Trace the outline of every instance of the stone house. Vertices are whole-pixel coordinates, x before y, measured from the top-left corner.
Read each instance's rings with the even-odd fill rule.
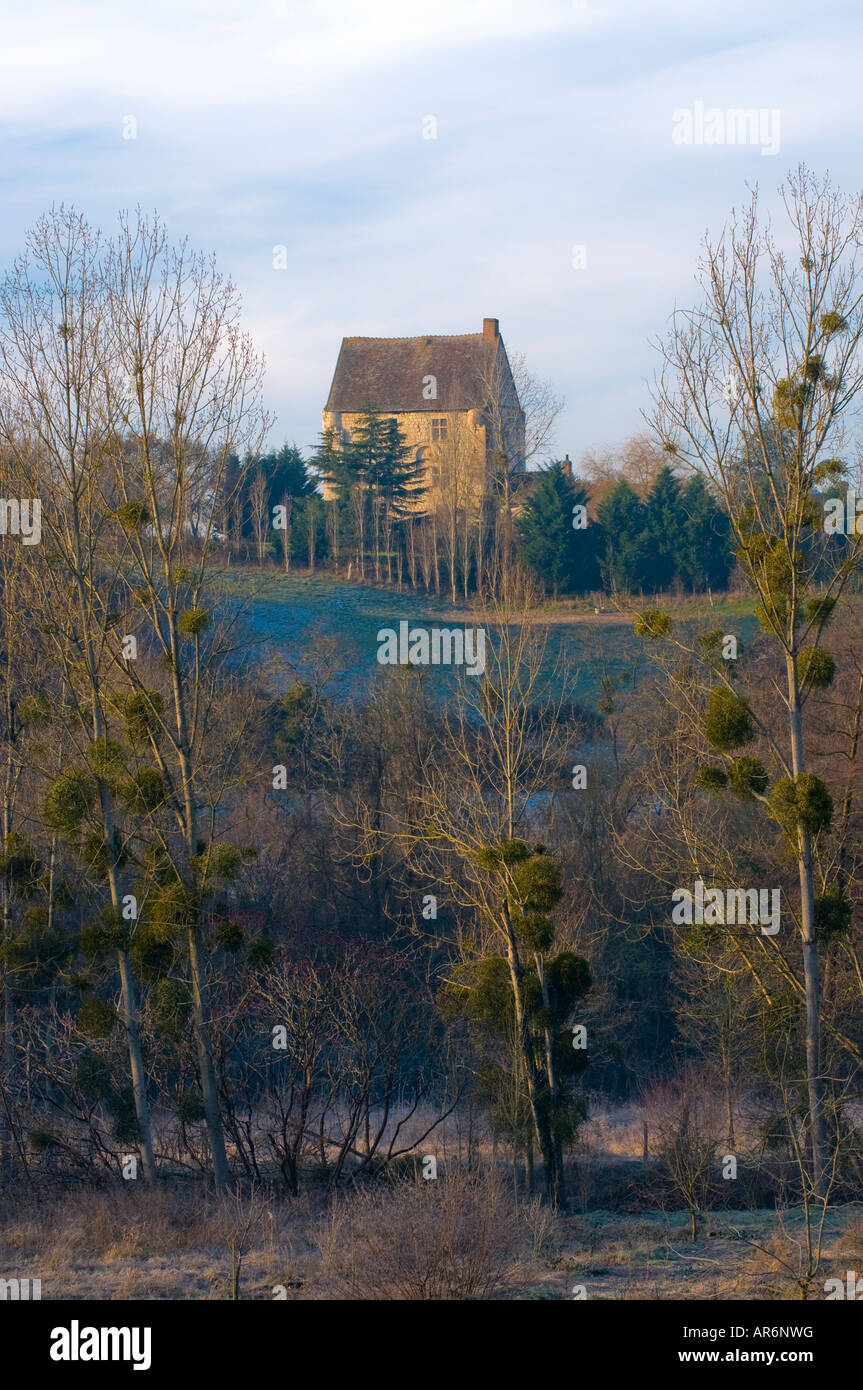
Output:
[[[446,489],[454,488],[475,501],[487,492],[490,475],[501,468],[503,453],[510,476],[524,471],[525,420],[497,319],[485,318],[481,333],[407,338],[343,338],[327,402],[322,413],[323,427],[347,444],[364,409],[371,408],[396,419],[422,473],[421,477],[426,490],[417,509],[428,510]],[[334,490],[325,484],[324,495],[328,501]]]

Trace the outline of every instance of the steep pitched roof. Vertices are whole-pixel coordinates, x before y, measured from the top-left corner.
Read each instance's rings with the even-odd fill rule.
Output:
[[[452,336],[401,338],[374,338],[352,337],[343,339],[326,407],[326,411],[359,412],[369,405],[387,413],[480,409],[487,404],[488,383],[494,377],[498,352],[501,352],[507,378],[509,373],[501,338],[477,333]],[[431,375],[437,379],[437,399],[426,399],[423,394],[424,379]]]

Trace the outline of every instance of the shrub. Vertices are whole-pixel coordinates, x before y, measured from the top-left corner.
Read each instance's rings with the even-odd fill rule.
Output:
[[[824,943],[846,934],[854,911],[852,905],[839,888],[832,888],[815,898],[815,923],[818,939]]]
[[[790,837],[794,837],[799,824],[813,836],[829,826],[832,818],[833,806],[832,799],[824,782],[813,774],[805,773],[795,778],[784,778],[776,782],[770,791],[769,802],[770,814]]]
[[[755,734],[755,725],[747,703],[724,686],[711,690],[704,726],[705,737],[712,747],[718,752],[730,752],[751,741]]]
[[[810,598],[806,603],[805,610],[807,620],[813,624],[826,624],[831,616],[836,604],[836,597],[828,596]]]
[[[155,810],[165,801],[166,787],[162,776],[155,768],[143,767],[123,786],[123,795],[129,809],[138,814],[144,815]]]
[[[421,1300],[467,1301],[489,1299],[501,1288],[516,1247],[515,1222],[508,1187],[494,1170],[470,1175],[455,1171],[431,1181],[400,1180],[383,1188],[360,1190],[348,1200],[336,1201],[319,1238],[324,1273],[336,1298],[396,1301]]]
[[[732,761],[728,773],[728,784],[731,791],[743,800],[752,800],[755,795],[763,795],[768,785],[768,774],[759,760],[753,757],[745,756]]]
[[[157,734],[164,702],[158,690],[144,690],[135,693],[121,700],[119,705],[125,721],[127,738],[134,747],[146,741],[149,733]]]
[[[209,611],[202,607],[196,607],[182,612],[179,616],[177,626],[180,633],[185,636],[198,636],[208,628],[210,620]]]
[[[51,705],[46,697],[38,695],[21,698],[17,707],[17,715],[18,721],[22,728],[29,728],[33,729],[45,727],[50,721],[51,713]]]
[[[728,779],[726,772],[722,768],[704,765],[698,768],[695,777],[695,785],[702,790],[713,793],[726,787]]]
[[[160,888],[153,900],[150,918],[150,928],[154,940],[165,942],[173,940],[184,931],[194,928],[197,923],[200,906],[198,896],[184,884],[177,880]]]
[[[97,790],[94,779],[85,771],[70,767],[60,773],[51,783],[46,796],[44,808],[45,825],[68,835],[74,835],[79,829],[82,821],[95,801]]]
[[[806,688],[820,690],[827,688],[832,683],[835,673],[835,662],[833,656],[823,648],[811,647],[801,651],[798,660],[798,670],[801,682]]]
[[[77,1019],[78,1027],[84,1035],[94,1039],[108,1037],[116,1024],[116,1015],[114,1009],[103,999],[94,996],[84,1000],[78,1012]]]
[[[672,627],[672,621],[669,615],[657,609],[645,609],[635,620],[633,629],[636,636],[652,638],[658,638],[669,634]]]

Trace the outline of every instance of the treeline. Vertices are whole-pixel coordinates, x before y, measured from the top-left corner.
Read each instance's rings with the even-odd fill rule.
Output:
[[[517,487],[492,487],[475,495],[462,478],[450,487],[446,467],[441,466],[433,489],[409,454],[397,421],[369,409],[347,443],[327,430],[316,453],[306,462],[295,444],[240,464],[233,456],[226,474],[219,521],[231,552],[262,564],[329,566],[366,578],[466,596],[482,587],[484,579],[518,556],[549,593],[655,593],[678,586],[691,593],[725,589],[734,563],[728,520],[700,475],[681,482],[669,466],[660,467],[644,500],[623,476],[594,509],[588,485],[572,477],[560,461],[517,479]],[[325,502],[317,489],[323,478],[331,497]]]
[[[663,592],[677,585],[691,593],[726,589],[734,560],[728,517],[701,476],[695,475],[682,484],[668,465],[661,468],[643,501],[625,478],[621,478],[592,514],[589,487],[570,476],[560,461],[544,468],[519,519],[519,552],[527,568],[552,593],[583,593],[604,589],[607,593],[639,594]]]
[[[261,564],[274,560],[287,571],[297,562],[313,570],[327,558],[325,508],[317,487],[316,475],[311,471],[297,446],[285,443],[280,450],[248,458],[242,463],[235,453],[230,455],[215,504],[220,536],[229,554]]]
[[[606,465],[599,477],[574,477],[569,462],[555,461],[520,479],[517,489],[495,491],[453,510],[444,485],[431,493],[416,466],[409,461],[398,422],[368,411],[349,444],[325,434],[320,450],[307,463],[295,444],[241,463],[232,455],[225,473],[224,498],[215,512],[229,552],[250,562],[336,568],[353,576],[467,597],[513,562],[519,560],[547,595],[604,593],[617,596],[720,592],[735,583],[752,588],[739,561],[740,542],[714,486],[699,471],[681,479],[670,465],[645,456],[643,440],[636,455],[647,476],[639,484]],[[828,534],[822,524],[830,499],[845,499],[849,484],[833,471],[822,475],[811,490],[807,526],[800,545],[814,561],[816,577],[829,578],[834,557],[849,546],[844,522]],[[757,441],[746,440],[732,471],[738,482],[751,474],[759,513],[767,523],[775,512],[769,460],[757,460]],[[323,477],[334,491],[326,502],[317,489]]]

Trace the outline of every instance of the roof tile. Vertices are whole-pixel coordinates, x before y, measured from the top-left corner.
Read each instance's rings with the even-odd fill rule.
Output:
[[[484,407],[497,352],[502,348],[502,340],[485,338],[482,333],[461,335],[402,338],[347,337],[343,339],[326,407],[327,411],[358,412],[370,406],[387,413],[414,412],[436,412],[449,409],[471,409]],[[423,395],[424,379],[431,375],[437,378],[437,397],[427,400]]]

